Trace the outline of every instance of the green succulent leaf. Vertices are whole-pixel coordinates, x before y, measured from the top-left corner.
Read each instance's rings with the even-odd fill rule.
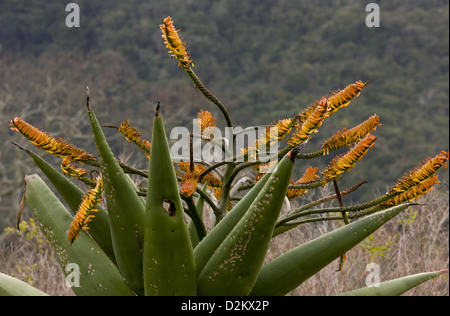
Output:
[[[48,296],[48,294],[35,288],[27,283],[15,278],[2,273],[0,273],[0,296]]]
[[[448,273],[448,270],[439,271],[420,273],[411,275],[388,281],[382,282],[374,286],[361,288],[356,290],[351,291],[340,294],[339,296],[398,296],[419,285],[427,281],[435,278],[444,274]]]
[[[152,142],[149,165],[149,174],[146,209],[145,224],[144,259],[144,271],[145,295],[196,295],[195,271],[192,247],[186,223],[184,221],[184,213],[176,176],[164,127],[163,121],[158,106],[153,127]]]
[[[144,290],[142,264],[143,256],[144,224],[144,206],[134,187],[130,182],[130,178],[123,171],[111,150],[106,140],[100,125],[93,111],[88,106],[88,113],[94,140],[99,158],[104,187],[104,193],[107,206],[112,237],[112,241],[115,257],[119,268],[122,274],[126,279],[131,288],[139,295],[144,295]]]
[[[36,154],[30,150],[20,147],[22,149],[29,154],[35,163],[45,175],[68,205],[73,214],[75,214],[80,204],[84,194],[83,190],[78,187],[61,173]],[[98,206],[99,212],[96,213],[95,218],[89,225],[89,233],[92,237],[113,262],[115,262],[114,252],[111,240],[111,233],[107,211],[100,206]]]
[[[392,218],[409,206],[405,204],[388,209],[365,217],[317,238],[291,250],[264,265],[250,294],[255,296],[262,295],[276,296],[283,295],[294,289],[334,260],[352,248],[367,237]]]
[[[283,204],[293,169],[296,154],[293,150],[282,159],[242,218],[223,241],[211,257],[198,277],[198,295],[248,295],[257,277],[264,260],[275,225]]]
[[[201,272],[212,255],[231,231],[242,218],[264,186],[270,177],[275,167],[272,167],[257,183],[229,212],[202,240],[194,249],[194,254],[197,276]]]

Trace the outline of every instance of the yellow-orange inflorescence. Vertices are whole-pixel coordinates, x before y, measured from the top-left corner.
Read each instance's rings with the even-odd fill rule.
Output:
[[[307,183],[315,180],[320,177],[317,174],[318,168],[314,168],[310,166],[307,169],[300,179],[295,182],[291,180],[291,185],[296,185],[304,183]],[[287,192],[287,196],[289,200],[293,200],[306,193],[308,189],[301,189],[289,188]]]
[[[403,203],[410,202],[416,199],[429,192],[433,189],[433,184],[439,183],[437,174],[431,177],[421,182],[407,190],[402,192],[394,197],[382,203],[381,202],[381,206],[393,206],[403,204]]]
[[[359,96],[361,91],[369,82],[363,83],[361,80],[356,82],[349,85],[343,90],[339,90],[335,92],[332,96],[328,98],[328,111],[330,115],[335,112],[341,108],[348,106],[353,99]]]
[[[68,241],[72,244],[79,235],[82,229],[87,230],[88,228],[88,224],[94,216],[94,212],[98,212],[97,206],[101,201],[101,197],[103,190],[103,182],[101,177],[97,177],[95,180],[96,184],[95,188],[92,188],[83,196],[82,201],[78,209],[70,226],[68,237]]]
[[[337,132],[331,137],[323,143],[322,148],[325,154],[329,154],[329,152],[344,147],[351,145],[355,143],[373,131],[376,130],[377,126],[380,126],[379,119],[378,115],[374,115],[362,123],[348,130],[346,129]]]
[[[305,142],[310,138],[313,133],[316,133],[326,117],[328,116],[327,111],[328,108],[327,103],[328,103],[326,98],[323,98],[315,107],[313,112],[302,122],[300,124],[292,136],[287,142],[291,147],[295,147]]]
[[[442,151],[441,153],[432,158],[427,158],[421,166],[420,168],[415,168],[412,170],[401,179],[398,182],[395,186],[390,189],[389,193],[398,192],[403,192],[407,191],[413,187],[434,176],[439,169],[446,164],[449,158],[449,152]]]
[[[60,157],[67,157],[74,161],[89,164],[96,164],[97,162],[93,155],[59,138],[54,138],[49,134],[37,128],[26,122],[19,117],[17,117],[11,120],[10,125],[12,130],[19,132],[29,140],[33,144],[51,154]]]
[[[353,168],[356,162],[358,162],[373,146],[375,142],[376,137],[372,135],[368,135],[357,143],[356,145],[343,155],[335,157],[330,163],[326,169],[321,173],[325,181],[332,181],[345,172]]]
[[[284,139],[284,137],[290,133],[298,118],[299,117],[293,117],[295,118],[282,119],[277,122],[272,124],[272,127],[275,127],[277,130],[277,140],[280,141]]]
[[[198,182],[200,180],[194,174],[190,173],[187,173],[183,175],[181,182],[181,193],[186,196],[190,196],[196,191]]]
[[[123,134],[128,141],[131,142],[135,143],[145,154],[148,160],[150,156],[151,143],[145,139],[141,139],[141,133],[134,127],[130,125],[128,120],[127,120],[123,122],[122,123],[118,129],[119,132]]]
[[[181,170],[185,172],[182,178],[181,183],[181,193],[187,196],[192,195],[196,190],[198,182],[207,183],[207,187],[212,190],[216,198],[220,199],[222,190],[221,192],[222,183],[221,179],[213,175],[211,172],[207,174],[201,179],[200,178],[201,174],[206,171],[206,167],[199,163],[195,164],[193,170],[191,171],[189,162],[179,162],[178,165]]]
[[[66,157],[62,160],[61,164],[61,168],[64,173],[70,176],[80,180],[88,185],[92,187],[96,187],[96,182],[88,177],[87,176],[87,172],[84,168],[78,167],[75,166],[73,161]]]
[[[197,117],[199,121],[198,128],[199,126],[202,135],[204,136],[213,137],[212,133],[209,133],[205,134],[205,132],[208,128],[212,128],[216,127],[216,120],[209,111],[200,110]]]
[[[193,62],[186,48],[186,46],[179,36],[178,33],[173,24],[172,18],[169,16],[164,19],[162,24],[159,26],[162,31],[162,36],[164,39],[166,47],[169,49],[169,53],[179,61],[179,66],[184,68],[188,68]]]
[[[313,103],[307,107],[301,112],[298,115],[300,122],[304,122],[314,111],[319,104],[320,102],[323,98],[322,99],[314,101],[314,103]]]
[[[254,160],[258,160],[259,158],[258,152],[263,151],[266,157],[267,149],[283,140],[285,136],[289,134],[298,119],[297,115],[295,118],[282,119],[277,122],[273,122],[270,126],[266,126],[266,130],[264,134],[248,147],[241,149],[241,154],[243,154],[245,159],[250,158]]]

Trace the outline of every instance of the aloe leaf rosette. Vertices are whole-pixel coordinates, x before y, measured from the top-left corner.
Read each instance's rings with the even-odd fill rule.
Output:
[[[249,127],[241,131],[233,127],[231,118],[224,104],[209,91],[192,69],[193,61],[171,18],[167,17],[160,26],[166,47],[205,98],[214,104],[222,114],[227,127],[233,128],[232,139],[216,138],[206,130],[216,127],[216,118],[207,110],[198,114],[200,134],[195,132],[189,134],[189,160],[175,164],[172,158],[159,101],[153,121],[151,142],[141,138],[141,133],[126,120],[118,127],[100,124],[89,103],[89,88],[87,96],[87,113],[96,150],[96,156],[17,117],[10,121],[11,129],[20,133],[35,146],[62,159],[60,172],[33,152],[13,142],[30,156],[61,197],[61,202],[38,174],[26,175],[24,198],[19,209],[19,218],[26,200],[42,231],[53,247],[58,261],[67,279],[74,277],[73,290],[76,295],[173,296],[277,296],[286,295],[358,244],[410,205],[412,201],[431,191],[438,182],[437,171],[448,163],[449,153],[444,151],[407,173],[385,194],[371,201],[346,207],[341,197],[357,190],[365,180],[341,193],[337,180],[354,169],[356,164],[374,148],[376,137],[370,134],[381,125],[377,115],[350,129],[345,128],[326,140],[320,149],[309,153],[299,153],[332,114],[350,104],[370,82],[358,81],[313,103],[302,111],[265,126],[266,132],[274,127],[278,134],[256,138],[232,158],[212,163],[206,159],[194,159],[194,143],[198,139],[201,151],[213,144],[227,156],[237,138],[254,129]],[[306,223],[331,220],[343,221],[345,225],[291,249],[270,261],[266,261],[269,245],[275,236]],[[399,295],[420,284],[449,272],[445,270],[411,275],[341,294],[345,296],[382,295]],[[127,165],[116,158],[103,132],[102,127],[114,127],[148,159],[147,172]],[[0,272],[0,295],[46,295],[40,290]],[[344,147],[350,147],[344,154],[335,156],[322,172],[310,165],[300,180],[292,181],[295,163],[327,155]],[[300,201],[306,191],[322,187],[333,181],[335,195],[316,200],[291,210],[291,200]],[[271,154],[273,166],[261,154],[275,143],[285,147]],[[318,206],[335,198],[341,207],[324,209]],[[68,176],[83,182],[89,189],[83,190],[66,177]],[[247,174],[254,176],[254,182],[247,184],[251,177],[240,177],[247,167],[255,168]],[[211,225],[202,219],[204,214],[215,216],[215,222]],[[129,173],[142,177],[135,184]],[[285,204],[286,210],[280,217]]]

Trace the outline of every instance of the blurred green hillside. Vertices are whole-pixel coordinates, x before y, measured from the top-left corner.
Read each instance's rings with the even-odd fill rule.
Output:
[[[9,117],[19,116],[88,150],[95,151],[89,140],[89,130],[84,112],[85,86],[90,86],[94,107],[105,124],[118,124],[127,118],[149,138],[151,118],[156,102],[161,100],[168,129],[179,124],[191,128],[192,119],[200,109],[210,110],[221,120],[220,113],[195,90],[191,82],[168,55],[159,28],[162,19],[170,15],[187,43],[198,75],[229,109],[235,125],[244,127],[259,124],[267,124],[282,118],[291,117],[319,98],[358,80],[374,80],[350,106],[338,112],[324,124],[305,149],[310,152],[318,149],[322,141],[344,127],[353,127],[374,114],[380,115],[382,125],[374,132],[378,138],[373,150],[356,166],[355,170],[342,178],[342,188],[365,179],[369,182],[353,199],[371,199],[376,192],[383,192],[407,171],[429,157],[449,148],[449,1],[443,0],[373,1],[379,4],[381,28],[369,28],[365,25],[367,1],[349,0],[274,0],[268,1],[246,0],[229,0],[99,1],[77,0],[81,11],[80,28],[69,28],[65,25],[67,1],[46,1],[0,0],[0,207],[0,217],[3,221],[17,209],[21,194],[23,174],[35,169],[23,154],[10,144],[10,138],[25,144],[19,135],[8,130]],[[110,135],[118,153],[133,148]],[[448,192],[448,170],[440,174],[441,189]],[[324,166],[331,157],[311,162],[315,166]]]

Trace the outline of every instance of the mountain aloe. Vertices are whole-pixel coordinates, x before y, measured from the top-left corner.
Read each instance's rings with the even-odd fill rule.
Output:
[[[13,142],[30,156],[64,201],[69,210],[37,174],[26,176],[24,197],[44,234],[53,246],[60,265],[67,278],[78,277],[79,281],[72,289],[78,295],[285,295],[339,257],[344,264],[344,254],[410,205],[412,201],[431,190],[438,181],[436,172],[448,162],[449,153],[443,151],[403,176],[387,193],[364,203],[348,206],[342,204],[341,197],[360,188],[362,182],[341,192],[337,184],[339,178],[351,170],[375,145],[376,137],[371,134],[380,126],[380,118],[374,114],[357,126],[340,131],[324,141],[320,149],[304,153],[308,142],[335,112],[349,105],[370,82],[357,81],[338,91],[313,103],[302,111],[263,127],[265,131],[239,151],[233,151],[236,139],[253,128],[241,129],[235,128],[225,105],[207,89],[192,69],[193,61],[171,20],[168,16],[160,26],[166,47],[200,92],[221,111],[227,127],[234,131],[228,138],[214,138],[215,119],[208,110],[199,112],[199,132],[190,134],[186,145],[190,153],[177,161],[172,156],[163,121],[164,106],[158,103],[152,124],[152,141],[141,139],[141,133],[126,120],[117,127],[100,124],[90,103],[88,89],[86,109],[97,151],[95,155],[35,127],[19,117],[11,119],[11,128],[26,137],[33,145],[62,159],[60,172],[32,151]],[[273,237],[306,223],[317,221],[340,221],[343,226],[290,250],[269,262],[265,262],[269,244]],[[118,161],[103,132],[103,127],[113,127],[148,158],[148,165],[138,169]],[[443,272],[429,272],[383,283],[377,288],[355,290],[341,295],[398,295],[424,281],[438,276]],[[0,273],[0,295],[46,295],[40,290]],[[349,147],[345,153],[335,156],[324,170],[308,165],[302,177],[294,181],[292,177],[295,166],[309,160],[327,156],[343,147]],[[289,201],[298,200],[307,191],[323,187],[333,181],[335,195],[305,204],[293,209]],[[194,143],[223,151],[222,160],[213,162],[203,159],[194,159]],[[131,180],[130,174],[141,177],[148,186],[142,189]],[[332,199],[340,200],[339,207],[319,208],[321,204]],[[212,212],[215,221],[208,230],[203,215]],[[253,179],[241,178],[242,170],[250,170]],[[270,152],[273,145],[284,146],[283,148]]]

